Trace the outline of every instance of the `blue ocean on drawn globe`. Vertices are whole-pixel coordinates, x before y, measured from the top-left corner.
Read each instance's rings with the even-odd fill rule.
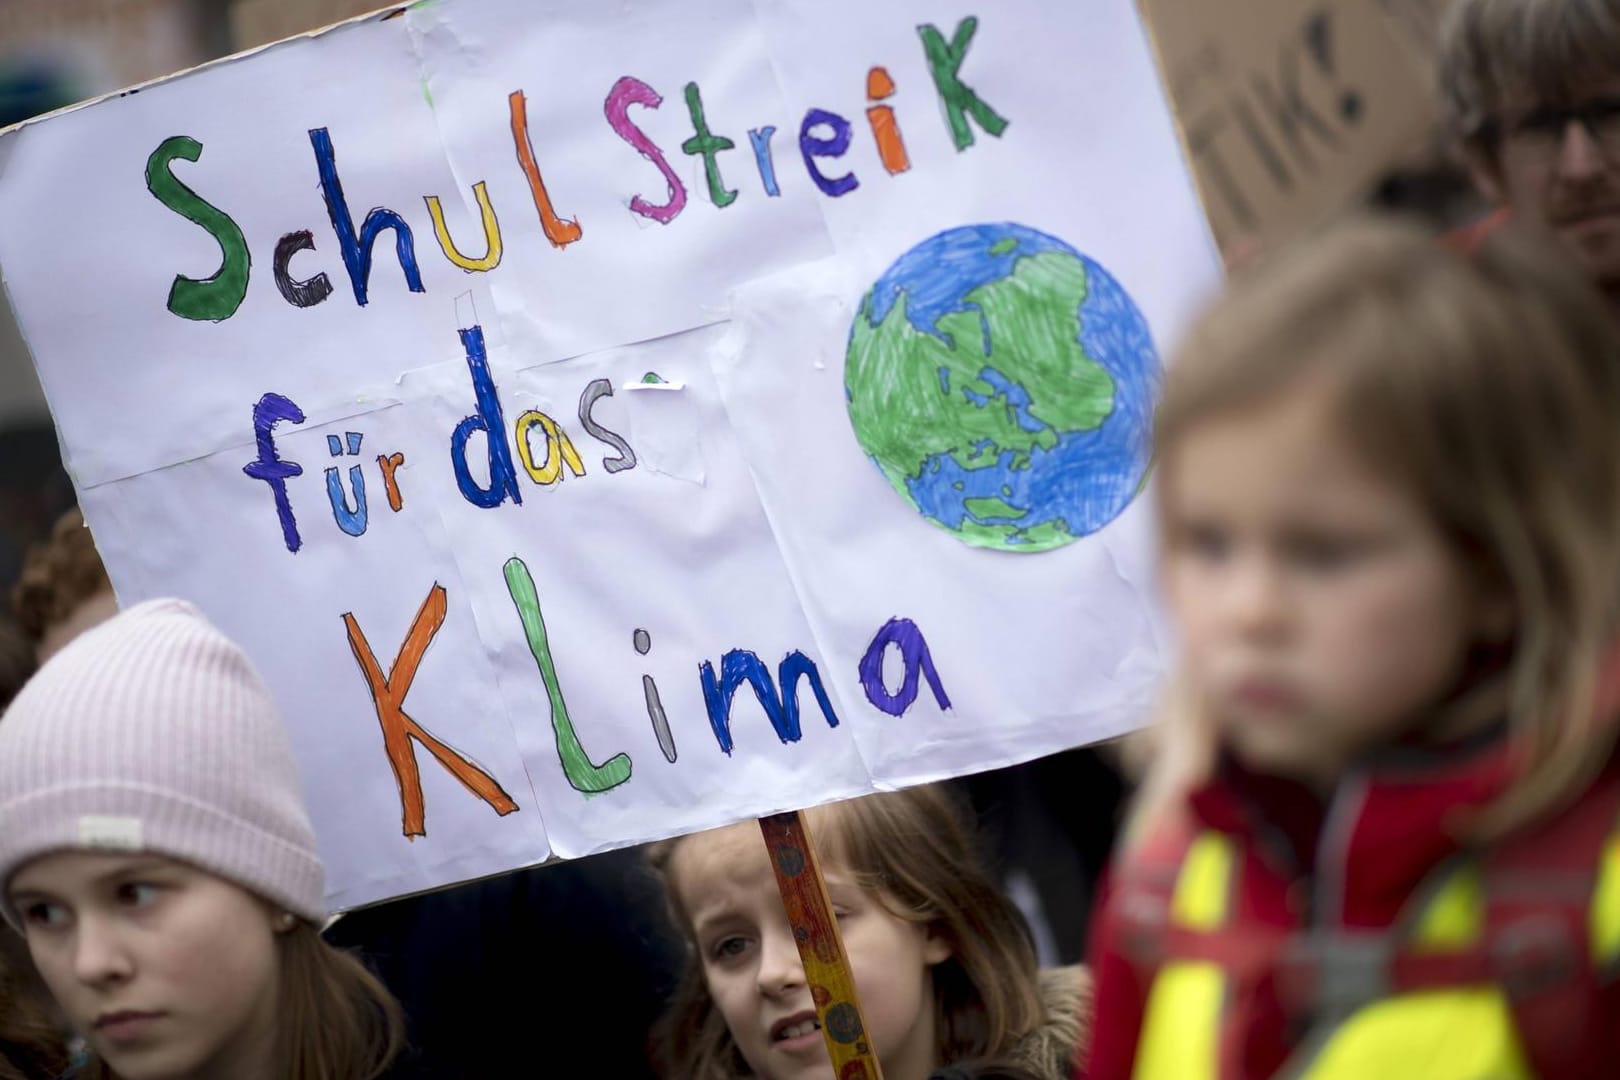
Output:
[[[1147,322],[1123,288],[1101,265],[1055,237],[1018,224],[982,224],[950,229],[923,242],[901,257],[870,289],[852,328],[846,366],[846,393],[856,438],[896,491],[929,520],[974,545],[1024,552],[1048,550],[1097,531],[1118,516],[1137,495],[1149,464],[1152,413],[1162,374]]]

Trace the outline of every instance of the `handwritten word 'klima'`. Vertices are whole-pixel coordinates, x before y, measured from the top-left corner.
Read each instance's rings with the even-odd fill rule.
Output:
[[[352,612],[342,616],[353,652],[366,681],[384,737],[384,747],[400,792],[403,833],[408,838],[426,835],[425,804],[412,739],[420,744],[467,789],[502,817],[519,809],[503,787],[482,767],[429,732],[405,711],[405,700],[423,657],[447,618],[446,589],[435,582],[412,623],[392,667],[384,673]],[[786,654],[774,675],[754,651],[733,648],[722,655],[718,671],[709,659],[698,664],[699,682],[709,725],[719,749],[729,757],[735,749],[730,719],[735,698],[742,686],[751,689],[778,739],[785,745],[801,741],[799,688],[805,682],[830,729],[840,725],[816,663],[798,649]],[[561,768],[569,784],[588,798],[611,790],[630,781],[634,766],[629,754],[619,752],[598,763],[587,752],[566,700],[536,585],[526,563],[514,555],[502,567],[506,585],[548,698],[551,725]],[[921,629],[912,620],[896,617],[883,624],[858,663],[858,681],[868,702],[889,716],[901,717],[915,702],[925,679],[939,708],[952,708]],[[673,764],[679,756],[661,695],[651,675],[642,675],[647,714],[666,762]],[[884,662],[890,648],[897,651],[903,673],[899,690],[891,691],[884,681]],[[637,652],[645,656],[651,646],[648,631],[638,628],[631,637]]]

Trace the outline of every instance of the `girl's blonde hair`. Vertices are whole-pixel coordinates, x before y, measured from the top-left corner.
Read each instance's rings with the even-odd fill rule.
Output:
[[[404,1019],[398,1003],[380,981],[352,956],[327,944],[311,924],[302,923],[278,937],[279,975],[275,1077],[290,1080],[374,1080],[384,1074],[404,1047]],[[75,1074],[78,1080],[119,1080],[106,1062],[94,1057],[82,1071]]]
[[[975,856],[972,830],[955,802],[939,787],[926,786],[858,798],[805,812],[816,848],[824,863],[849,874],[894,916],[921,925],[950,945],[951,956],[933,968],[937,1054],[941,1063],[1004,1054],[1014,1041],[1036,1029],[1044,1019],[1034,947],[1024,917],[984,871]],[[751,1075],[705,985],[701,963],[694,948],[657,1036],[660,1071],[673,1080],[723,1080]],[[670,875],[671,858],[685,837],[651,845],[647,859],[664,884],[674,916],[688,938],[693,930]]]
[[[1506,716],[1519,751],[1518,772],[1504,796],[1467,825],[1474,840],[1490,840],[1578,796],[1611,755],[1616,725],[1594,707],[1595,685],[1616,638],[1620,599],[1620,340],[1593,287],[1567,260],[1504,232],[1471,256],[1452,249],[1418,227],[1378,220],[1345,222],[1281,252],[1237,280],[1189,334],[1166,381],[1156,429],[1157,453],[1164,468],[1181,437],[1204,420],[1266,399],[1307,378],[1329,380],[1338,392],[1341,431],[1373,465],[1412,490],[1479,585],[1511,602],[1514,628],[1496,663],[1483,667],[1441,721]],[[1163,751],[1145,786],[1140,824],[1213,766],[1214,734],[1186,695],[1172,691],[1159,737]]]

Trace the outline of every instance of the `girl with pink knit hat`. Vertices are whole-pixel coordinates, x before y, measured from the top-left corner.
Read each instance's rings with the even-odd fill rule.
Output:
[[[287,733],[262,681],[243,652],[184,602],[160,599],[135,606],[79,638],[45,664],[0,720],[0,914],[26,936],[29,951],[55,998],[91,1050],[83,1080],[369,1080],[382,1074],[402,1046],[402,1022],[394,999],[359,963],[321,941],[324,877]]]

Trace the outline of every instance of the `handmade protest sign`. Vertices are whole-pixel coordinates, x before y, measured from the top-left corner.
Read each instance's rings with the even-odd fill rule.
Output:
[[[754,2],[434,0],[206,68],[0,136],[0,270],[54,410],[68,466],[122,601],[173,593],[191,598],[253,654],[292,724],[338,908],[531,864],[1025,759],[1120,732],[1141,720],[1161,668],[1162,633],[1149,593],[1148,422],[1166,345],[1216,279],[1216,263],[1134,6],[1121,0],[1056,11],[1030,0],[995,5]]]
[[[1433,80],[1425,65],[1438,14],[1432,0],[1249,0],[1240,4],[1212,4],[1199,0],[1142,0],[1214,232],[1224,247],[1238,241],[1273,241],[1322,219],[1359,197],[1400,157],[1419,148],[1433,130],[1437,112]]]
[[[1380,0],[1380,6],[1393,24],[1397,32],[1421,62],[1432,63],[1440,46],[1440,35],[1445,13],[1449,0]]]

